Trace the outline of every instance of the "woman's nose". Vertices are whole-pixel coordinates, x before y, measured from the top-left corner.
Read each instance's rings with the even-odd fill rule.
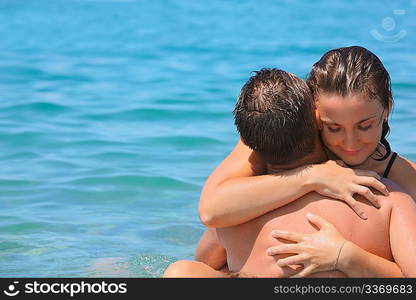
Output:
[[[357,139],[355,135],[351,133],[347,133],[344,138],[344,150],[349,151],[354,151],[358,149],[356,149]]]

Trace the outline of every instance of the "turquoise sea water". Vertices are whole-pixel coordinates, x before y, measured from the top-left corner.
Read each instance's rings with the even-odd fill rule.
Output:
[[[168,264],[178,259],[192,259],[195,246],[204,229],[198,220],[197,209],[200,190],[207,176],[231,149],[237,140],[231,112],[240,89],[252,71],[265,67],[278,67],[304,77],[323,53],[332,48],[353,45],[366,46],[380,57],[392,76],[395,106],[391,121],[390,141],[393,149],[416,162],[416,107],[415,103],[416,87],[416,1],[402,1],[317,1],[203,1],[171,0],[161,1],[1,0],[0,8],[0,277],[57,277],[114,276],[159,277]]]

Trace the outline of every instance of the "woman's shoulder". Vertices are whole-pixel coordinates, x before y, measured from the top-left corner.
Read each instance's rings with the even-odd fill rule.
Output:
[[[414,199],[416,199],[416,164],[408,159],[407,159],[400,155],[398,155],[392,167],[391,172],[389,178],[394,181],[402,187],[408,192],[409,192]]]
[[[404,157],[400,155],[397,155],[396,161],[394,163],[394,171],[398,173],[397,175],[405,177],[408,176],[412,177],[413,179],[416,178],[416,163],[415,163]],[[415,184],[416,182],[412,182]]]

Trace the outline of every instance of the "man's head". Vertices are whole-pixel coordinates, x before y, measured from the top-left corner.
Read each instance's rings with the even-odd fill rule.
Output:
[[[314,151],[317,138],[314,107],[311,91],[304,81],[289,73],[278,69],[262,69],[249,79],[242,89],[234,111],[235,123],[242,139],[245,144],[262,155],[267,163],[275,165],[284,165],[291,164],[305,157]]]

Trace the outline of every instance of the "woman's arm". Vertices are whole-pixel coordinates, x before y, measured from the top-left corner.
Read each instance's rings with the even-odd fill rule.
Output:
[[[390,223],[390,245],[395,263],[383,259],[375,255],[365,251],[352,243],[347,243],[342,251],[340,259],[342,262],[340,267],[349,271],[351,276],[360,277],[394,277],[398,274],[395,268],[399,269],[403,276],[408,277],[416,277],[416,204],[413,198],[408,194],[402,192],[400,188],[392,186],[394,190],[392,196],[394,199],[391,204]]]
[[[220,228],[240,224],[255,218],[295,200],[310,192],[315,191],[325,196],[345,201],[361,217],[365,220],[366,216],[352,196],[355,192],[361,194],[378,207],[378,200],[368,187],[372,187],[385,194],[387,193],[385,186],[377,180],[381,177],[372,171],[353,170],[343,167],[332,161],[327,162],[323,164],[302,166],[294,169],[266,175],[266,166],[261,156],[247,146],[240,140],[234,149],[214,171],[207,180],[202,191],[199,204],[199,215],[201,220],[206,226]]]
[[[400,268],[396,263],[373,254],[363,249],[351,242],[347,242],[342,249],[337,265],[337,269],[345,273],[349,277],[404,277]]]
[[[416,262],[415,258],[416,254],[416,201],[407,194],[400,191],[400,190],[396,193],[393,204],[392,202],[392,211],[390,217],[390,246],[394,259],[400,267],[403,273],[407,277],[416,277]]]
[[[389,178],[401,186],[412,198],[416,200],[416,164],[405,158],[399,155],[393,165],[392,169],[390,173]]]
[[[307,178],[302,176],[304,167],[291,171],[300,176],[288,176],[285,181],[282,175],[258,175],[266,173],[266,167],[264,162],[260,155],[249,148],[240,140],[235,148],[215,170],[208,178],[205,184],[201,194],[199,206],[199,214],[202,222],[207,226],[220,228],[235,225],[245,222],[268,212],[294,200],[313,190],[312,186],[306,181]]]
[[[310,234],[304,234],[275,230],[272,235],[276,238],[281,238],[296,242],[293,244],[285,244],[269,248],[267,254],[272,255],[292,253],[296,254],[283,259],[278,259],[277,264],[281,267],[291,265],[300,264],[304,264],[304,269],[292,277],[304,277],[317,272],[338,270],[343,272],[349,277],[403,277],[401,269],[396,263],[373,254],[346,240],[331,223],[316,215],[307,214],[309,221],[318,227],[320,231]]]

